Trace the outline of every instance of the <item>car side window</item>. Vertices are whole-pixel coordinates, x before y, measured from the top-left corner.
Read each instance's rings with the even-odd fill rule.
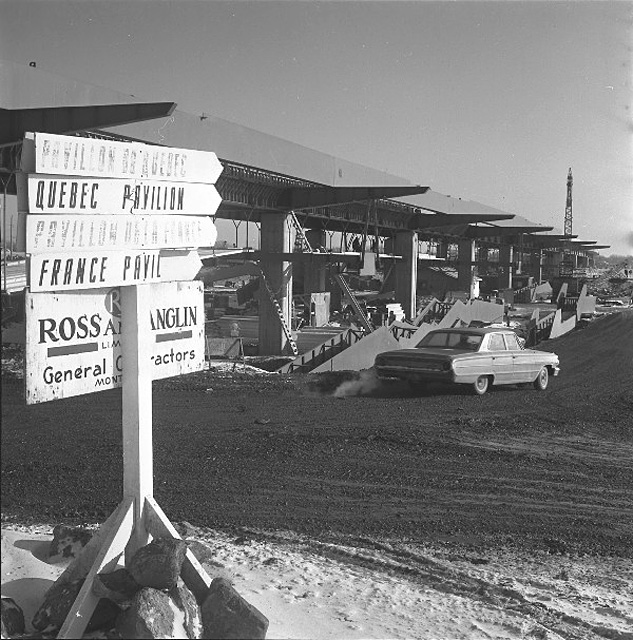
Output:
[[[517,337],[515,334],[505,334],[504,336],[506,344],[508,350],[520,350],[521,348],[519,345]]]
[[[506,349],[505,343],[503,339],[503,334],[490,334],[489,350],[494,351],[505,351]]]

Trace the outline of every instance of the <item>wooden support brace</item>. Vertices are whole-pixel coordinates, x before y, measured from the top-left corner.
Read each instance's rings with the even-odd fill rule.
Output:
[[[59,584],[65,584],[85,577],[88,573],[95,560],[95,559],[112,527],[114,522],[120,522],[121,512],[126,508],[126,502],[122,501],[103,524],[99,528],[86,545],[81,551],[79,555],[75,557],[56,581]]]
[[[208,575],[191,551],[187,549],[181,572],[182,578],[200,604],[206,597],[211,581]],[[153,497],[147,497],[145,501],[144,516],[148,532],[156,538],[165,537],[181,539],[181,537]]]
[[[100,599],[93,592],[93,582],[96,575],[105,568],[109,568],[122,555],[131,536],[134,525],[133,500],[128,498],[123,501],[114,513],[106,534],[103,539],[90,569],[87,574],[81,589],[60,630],[58,638],[62,639],[71,638],[81,638]],[[88,555],[93,555],[93,549],[91,549]]]

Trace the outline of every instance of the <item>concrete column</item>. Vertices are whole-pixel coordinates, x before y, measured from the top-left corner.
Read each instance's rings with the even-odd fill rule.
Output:
[[[513,284],[512,280],[513,272],[513,267],[514,247],[511,243],[506,245],[502,245],[499,250],[499,271],[498,286],[499,290],[512,288]]]
[[[537,256],[537,268],[533,275],[535,276],[536,284],[540,284],[542,282],[543,278],[544,253],[542,249],[539,249]]]
[[[392,272],[393,277],[396,302],[401,304],[407,318],[414,318],[417,312],[416,305],[416,300],[418,265],[418,235],[414,232],[405,231],[396,233],[394,247],[394,255],[400,255],[404,258],[395,262],[395,266]]]
[[[563,256],[562,252],[555,250],[550,250],[545,253],[543,263],[543,278],[548,279],[559,277],[560,266]]]
[[[322,261],[310,260],[304,264],[303,277],[303,288],[304,294],[308,294],[322,292],[326,292],[326,277],[327,265]],[[324,231],[318,230],[310,230],[305,233],[308,241],[313,249],[320,246],[325,247],[326,239],[326,235]]]
[[[278,315],[268,295],[266,287],[262,282],[259,291],[259,355],[279,355],[288,351],[288,342]],[[263,256],[260,263],[270,287],[274,293],[288,327],[291,323],[292,277],[292,267],[291,263],[272,257]],[[293,234],[290,233],[290,223],[288,214],[279,213],[267,214],[262,215],[260,245],[262,253],[291,253],[292,249]]]
[[[474,279],[476,275],[475,261],[476,257],[476,245],[474,240],[468,239],[461,239],[458,243],[458,277],[456,289],[460,291],[467,291],[470,298],[473,297],[475,292],[475,283]]]

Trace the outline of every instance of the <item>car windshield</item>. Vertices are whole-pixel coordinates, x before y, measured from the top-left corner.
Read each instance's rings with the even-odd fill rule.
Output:
[[[477,351],[482,341],[482,335],[459,332],[441,331],[435,331],[428,334],[417,344],[417,348],[430,348],[457,349]]]

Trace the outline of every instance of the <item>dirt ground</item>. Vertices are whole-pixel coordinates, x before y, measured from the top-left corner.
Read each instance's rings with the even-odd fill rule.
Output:
[[[245,527],[263,530],[290,530],[324,540],[365,538],[417,542],[440,541],[483,548],[500,544],[560,553],[633,556],[633,311],[623,311],[592,322],[587,327],[539,346],[560,354],[561,374],[544,393],[531,388],[501,387],[479,398],[464,388],[432,388],[420,393],[398,383],[378,383],[369,372],[287,376],[236,370],[216,370],[154,383],[154,434],[155,495],[169,517],[219,529]],[[120,389],[26,407],[20,382],[4,375],[2,403],[2,517],[4,522],[99,522],[119,503],[122,483],[121,406]]]
[[[155,497],[173,522],[188,521],[215,550],[214,562],[204,568],[228,576],[243,595],[270,618],[269,637],[337,639],[374,638],[588,640],[631,640],[633,636],[633,309],[601,317],[581,329],[539,346],[560,355],[561,373],[544,393],[527,387],[502,387],[478,398],[465,388],[430,388],[421,393],[399,383],[380,383],[370,372],[283,376],[237,365],[215,363],[209,371],[155,383],[153,404]],[[26,407],[21,383],[4,352],[2,388],[2,592],[24,606],[28,622],[59,569],[44,562],[36,550],[47,547],[54,524],[100,523],[114,510],[122,491],[121,392],[116,390]]]

